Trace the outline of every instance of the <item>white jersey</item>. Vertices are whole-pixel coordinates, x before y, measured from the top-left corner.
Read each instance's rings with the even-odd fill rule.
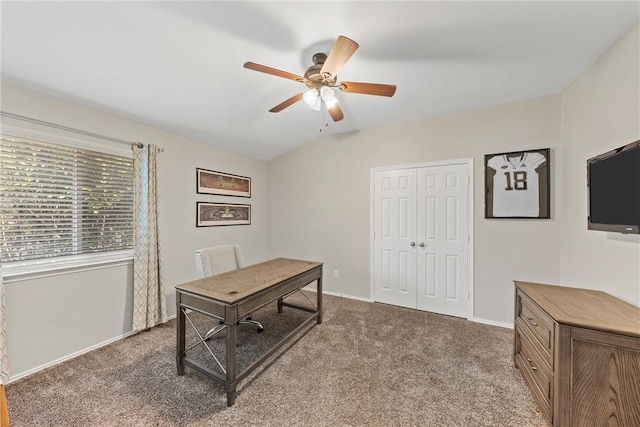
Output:
[[[494,156],[488,160],[487,165],[496,171],[493,181],[493,217],[539,217],[539,177],[536,169],[547,160],[541,153],[525,153],[521,156],[511,157],[504,155]]]

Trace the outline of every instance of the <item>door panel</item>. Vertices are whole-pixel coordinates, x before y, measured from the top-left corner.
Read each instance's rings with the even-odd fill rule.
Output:
[[[374,299],[380,302],[415,308],[416,292],[416,252],[415,247],[410,246],[410,242],[415,240],[416,214],[416,202],[415,198],[416,184],[416,169],[401,170],[376,172],[374,176],[374,215],[375,219],[374,256]]]
[[[449,165],[424,167],[417,170],[417,238],[418,245],[417,280],[417,308],[423,310],[461,317],[468,317],[468,242],[467,209],[468,173],[466,165],[455,164]]]

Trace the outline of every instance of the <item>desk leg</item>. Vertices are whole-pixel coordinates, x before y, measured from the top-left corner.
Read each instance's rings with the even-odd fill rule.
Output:
[[[280,297],[277,301],[277,310],[279,314],[281,314],[283,309],[283,299],[281,298]]]
[[[237,396],[236,381],[237,368],[236,364],[237,360],[237,321],[238,323],[237,307],[233,307],[227,306],[225,311],[226,333],[227,348],[226,349],[226,357],[227,361],[226,366],[226,377],[225,386],[227,397],[227,404],[229,407],[234,404]]]
[[[321,324],[323,320],[323,305],[322,280],[322,276],[320,276],[317,280],[317,309],[318,311],[317,324]]]
[[[177,372],[178,375],[184,375],[185,367],[183,359],[185,354],[185,315],[180,306],[181,295],[177,292],[176,296],[177,330],[176,360]]]

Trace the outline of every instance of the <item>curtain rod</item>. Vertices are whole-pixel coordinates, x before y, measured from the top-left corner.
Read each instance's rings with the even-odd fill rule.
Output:
[[[138,142],[132,142],[110,137],[94,133],[48,122],[24,116],[3,111],[0,111],[1,116],[15,119],[33,123],[66,131],[96,138],[110,141],[131,146],[136,144],[140,149],[145,145]]]

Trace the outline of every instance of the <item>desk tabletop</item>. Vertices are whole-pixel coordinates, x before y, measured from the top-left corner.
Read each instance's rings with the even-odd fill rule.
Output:
[[[176,290],[187,292],[199,295],[228,304],[233,304],[247,297],[281,282],[307,272],[323,265],[324,263],[284,258],[277,258],[271,260],[224,273],[207,277],[175,286]]]

